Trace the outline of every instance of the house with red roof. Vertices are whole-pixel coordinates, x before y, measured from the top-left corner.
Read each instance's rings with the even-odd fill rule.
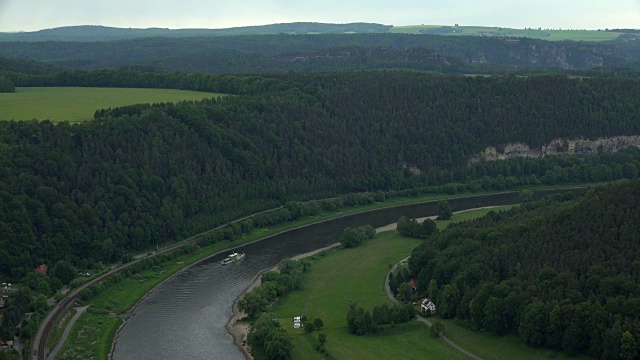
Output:
[[[41,274],[46,275],[48,270],[48,266],[45,264],[43,264],[36,268],[34,272],[37,274]]]

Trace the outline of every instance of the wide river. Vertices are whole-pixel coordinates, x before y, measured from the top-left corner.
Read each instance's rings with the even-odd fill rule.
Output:
[[[182,271],[150,292],[138,305],[117,338],[113,358],[117,360],[166,359],[244,359],[243,355],[235,345],[225,326],[232,313],[232,304],[253,281],[260,272],[277,264],[280,260],[304,253],[335,243],[345,227],[368,224],[378,227],[393,223],[402,215],[414,218],[436,215],[437,201],[384,209],[352,215],[289,231],[261,241],[239,247],[239,251],[246,253],[246,258],[239,262],[224,266],[219,263],[225,255],[214,256]],[[448,200],[454,211],[486,206],[517,204],[520,200],[517,192],[491,195],[477,196]],[[543,193],[537,192],[536,198]],[[559,191],[547,191],[546,194]]]

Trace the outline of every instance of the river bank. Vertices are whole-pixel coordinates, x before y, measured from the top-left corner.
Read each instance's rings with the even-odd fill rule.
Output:
[[[253,247],[253,249],[246,249],[249,256],[248,258],[249,262],[245,261],[244,269],[239,272],[224,272],[225,279],[231,279],[231,283],[225,282],[223,287],[216,289],[215,295],[217,299],[222,295],[228,293],[228,289],[233,290],[234,281],[238,279],[235,275],[240,274],[244,271],[245,275],[245,282],[241,288],[235,288],[238,290],[233,295],[225,300],[226,306],[219,306],[220,310],[216,310],[218,315],[210,312],[209,316],[218,316],[226,313],[223,321],[222,318],[217,328],[221,330],[219,339],[224,339],[226,336],[226,340],[221,340],[220,346],[225,342],[235,348],[241,349],[243,337],[241,336],[238,341],[234,343],[233,338],[229,338],[229,333],[225,327],[226,324],[229,323],[229,304],[233,304],[239,297],[243,290],[257,279],[256,273],[262,272],[266,268],[276,263],[265,264],[261,267],[253,267],[258,263],[264,263],[264,255],[269,253],[268,257],[276,255],[271,251],[282,252],[286,252],[286,246],[276,246],[275,248]],[[333,221],[339,222],[334,227],[354,226],[367,224],[374,224],[379,226],[382,224],[388,224],[404,214],[413,217],[419,217],[421,213],[435,213],[435,205],[439,199],[416,202],[405,208],[401,205],[397,204],[389,207],[385,207],[385,213],[368,215],[366,222],[362,219],[365,214],[373,213],[376,210],[370,209],[360,208],[355,218],[349,218],[354,214],[347,211],[343,212],[337,212],[330,217],[326,217],[321,220],[316,218],[308,222],[316,221],[316,225],[302,224],[298,223],[294,228],[300,230],[309,226],[316,226]],[[458,202],[458,208],[476,205],[476,207],[484,203],[488,205],[486,201],[497,203],[517,203],[517,192],[505,192],[503,193],[493,194],[487,197],[487,195],[464,196],[456,198],[447,198],[450,202],[454,201]],[[304,244],[308,245],[315,241],[321,242],[323,237],[327,238],[325,231],[326,226],[322,226],[322,229],[313,229],[311,233],[308,232],[304,235],[296,233],[292,233],[290,228],[286,230],[284,225],[278,229],[269,229],[280,233],[279,237],[285,236],[277,241],[279,245],[295,239],[305,238]],[[146,347],[150,349],[161,349],[166,342],[157,341],[154,343],[146,338],[142,339],[137,339],[134,341],[129,338],[127,345],[123,345],[120,351],[128,351],[132,354],[150,354],[153,352],[135,352],[142,348]],[[186,307],[187,311],[181,316],[176,318],[174,326],[181,322],[184,318],[195,315],[199,319],[204,319],[201,313],[210,307],[203,306],[202,300],[207,302],[211,301],[203,296],[201,299],[195,299],[201,302],[195,306]],[[236,247],[243,246],[249,246],[261,243],[275,237],[274,235],[266,236],[260,231],[252,235],[253,239],[245,242],[235,243]],[[222,274],[217,269],[209,272],[207,276],[198,278],[200,273],[191,274],[190,278],[198,280],[193,285],[192,289],[199,288],[201,283],[208,280],[213,276],[218,276]],[[172,338],[173,333],[160,330],[153,338],[156,339],[163,338]],[[164,296],[161,300],[156,298],[156,301],[162,301],[163,304],[166,304],[166,299],[174,300],[175,298],[172,293],[168,293],[169,296]],[[182,333],[186,333],[192,330],[188,327],[197,325],[193,322],[189,322],[189,326],[184,326]],[[339,232],[329,235],[333,242],[339,236]],[[149,320],[141,320],[140,316],[135,316],[137,323],[149,322]],[[214,282],[205,288],[211,292],[212,286],[216,286],[218,282]],[[280,259],[287,257],[292,258],[296,252],[290,252]],[[163,349],[161,352],[166,355],[172,349]],[[197,324],[202,327],[210,325],[210,321],[206,323]],[[328,241],[319,246],[325,246],[332,243]],[[174,311],[167,311],[165,315],[174,314]],[[195,264],[190,263],[184,268],[189,268]],[[307,246],[307,249],[299,249],[303,252],[312,248]],[[131,329],[135,329],[137,325],[133,324]],[[145,341],[151,344],[141,345]],[[390,217],[388,212],[392,212],[394,214]],[[129,330],[134,333],[140,330]],[[385,217],[385,222],[379,221]],[[193,337],[187,337],[188,340],[193,339]],[[248,268],[245,266],[251,264],[253,264]],[[198,346],[193,349],[201,349]],[[197,294],[204,294],[198,291]],[[261,255],[256,257],[251,255]],[[148,316],[152,321],[152,316]],[[333,230],[327,230],[328,233]],[[180,306],[184,305],[183,301]],[[217,353],[211,352],[212,355]],[[454,207],[453,202],[451,207]],[[121,335],[120,339],[124,338]],[[219,350],[219,347],[214,348]],[[232,274],[234,276],[228,276]],[[158,329],[162,329],[160,326]],[[180,289],[183,290],[182,286]],[[117,358],[118,356],[113,356]]]
[[[241,350],[247,360],[255,360],[251,354],[247,338],[250,331],[250,324],[246,321],[241,321],[248,315],[239,310],[238,305],[239,301],[248,293],[261,284],[262,274],[267,271],[275,270],[278,266],[273,266],[257,274],[254,280],[233,303],[232,310],[232,315],[225,327],[234,340],[234,344]],[[303,258],[312,256],[322,251],[342,245],[339,242],[325,247],[295,256],[290,259],[294,260],[298,260]],[[395,230],[397,227],[397,222],[376,228],[377,233]],[[496,208],[500,206],[486,206],[454,212],[454,214],[458,214],[486,209]],[[437,216],[415,218],[416,221],[421,222],[427,219],[436,220]]]
[[[232,315],[226,325],[227,330],[234,340],[234,344],[241,350],[247,360],[252,360],[254,359],[250,352],[250,347],[247,339],[250,329],[250,323],[241,320],[248,315],[238,309],[238,302],[248,293],[261,284],[262,275],[264,272],[273,270],[277,268],[277,266],[273,266],[257,274],[255,279],[234,302],[232,308]],[[298,260],[303,258],[312,256],[322,251],[335,247],[340,246],[340,243],[336,243],[325,247],[295,256],[290,259],[294,260]],[[390,231],[396,229],[398,223],[393,223],[377,228],[376,227],[376,232]],[[418,218],[417,221],[423,221],[428,218],[435,219],[436,215],[430,217]]]
[[[232,315],[225,327],[234,340],[234,344],[240,349],[245,356],[246,359],[253,360],[253,357],[250,352],[250,347],[247,340],[247,337],[250,330],[250,325],[247,321],[240,321],[248,315],[239,310],[238,305],[240,299],[245,295],[261,284],[262,274],[268,271],[275,270],[278,266],[274,266],[260,272],[250,286],[246,288],[242,294],[234,301],[233,306]],[[298,260],[303,258],[312,256],[318,253],[342,245],[339,243],[335,243],[328,246],[295,256],[290,259],[294,260]]]

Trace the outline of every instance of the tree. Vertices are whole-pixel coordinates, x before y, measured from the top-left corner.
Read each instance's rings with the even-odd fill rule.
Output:
[[[293,348],[291,337],[287,334],[285,330],[280,328],[275,328],[267,335],[264,341],[264,345],[265,351],[270,358],[276,360],[286,360],[290,359]]]
[[[408,283],[404,282],[399,286],[399,287],[398,291],[401,299],[404,301],[409,301],[411,297],[412,293],[412,290]]]
[[[101,248],[102,252],[102,257],[105,262],[110,262],[112,258],[114,252],[114,248],[113,243],[111,238],[108,238],[103,241]]]
[[[326,349],[325,346],[327,339],[327,335],[323,333],[320,333],[318,337],[318,344],[315,349],[321,353],[326,353]]]
[[[409,219],[405,216],[401,216],[398,220],[397,222],[396,229],[400,234],[407,236],[407,233],[411,231],[407,228],[410,226],[410,219]]]
[[[279,321],[274,321],[275,317],[273,314],[263,314],[252,324],[251,331],[248,337],[250,343],[263,345],[263,343],[268,334],[274,329],[280,327]]]
[[[431,329],[431,334],[433,338],[440,336],[440,335],[444,330],[444,324],[438,321],[434,321],[432,324]]]
[[[14,350],[10,351],[0,351],[0,360],[20,360],[21,358],[19,354]]]
[[[68,284],[76,277],[77,271],[71,264],[63,260],[59,260],[54,266],[51,272],[53,276],[59,279],[64,284]]]
[[[440,201],[437,206],[438,210],[437,215],[438,213],[437,220],[449,220],[452,216],[452,211],[450,205],[447,201]]]
[[[629,331],[625,331],[622,335],[621,339],[620,352],[620,360],[631,360],[636,359],[638,355],[638,351],[637,347],[636,342],[633,336]]]
[[[548,324],[548,315],[542,302],[535,302],[525,306],[518,330],[521,338],[528,344],[532,346],[542,346],[545,342],[545,330]]]
[[[239,310],[247,314],[251,317],[254,317],[260,313],[266,310],[266,306],[268,305],[268,302],[257,289],[255,289],[248,293],[239,301],[238,306]]]
[[[316,330],[314,323],[309,322],[311,323],[306,323],[304,327],[305,332],[308,333],[312,332]]]
[[[372,313],[373,321],[378,325],[382,325],[390,323],[389,318],[390,310],[389,306],[385,303],[383,305],[377,306],[374,307]]]
[[[32,272],[27,275],[23,280],[26,285],[35,292],[40,294],[49,295],[51,292],[50,282],[48,281],[47,276],[41,274],[37,274]],[[60,279],[55,278],[59,283]]]
[[[520,199],[525,202],[530,202],[533,198],[533,192],[530,190],[523,190],[519,195]]]
[[[430,236],[437,231],[437,227],[435,222],[431,219],[426,219],[421,223],[420,228],[420,237],[428,238]]]
[[[486,303],[484,310],[484,323],[487,329],[493,333],[497,335],[502,335],[507,334],[508,330],[506,322],[504,319],[504,311],[503,300],[494,296],[490,296]]]
[[[319,333],[319,337],[318,340],[321,345],[324,345],[326,343],[327,339],[327,335],[325,333],[321,333],[320,335]]]
[[[320,330],[324,325],[323,321],[319,318],[315,318],[313,323],[316,330]]]
[[[357,304],[353,302],[349,304],[349,310],[347,311],[346,318],[348,329],[350,333],[355,333],[356,329],[357,306]]]
[[[370,225],[366,225],[362,226],[353,228],[349,227],[345,228],[339,240],[342,245],[346,248],[351,248],[356,247],[363,243],[367,239],[372,239],[376,233],[374,228]]]
[[[48,302],[46,296],[42,294],[38,294],[36,298],[36,299],[33,300],[32,305],[34,312],[40,312],[44,314],[46,314],[46,313],[49,308]]]
[[[398,277],[394,276],[393,272],[390,272],[389,275],[389,286],[395,297],[398,293],[398,287],[397,278]]]
[[[623,333],[620,321],[618,319],[614,324],[612,328],[607,330],[604,332],[603,347],[603,352],[601,358],[605,360],[614,360],[619,359],[621,344],[622,335]]]
[[[2,76],[0,76],[0,93],[11,93],[15,92],[15,84],[10,80]]]
[[[438,293],[438,287],[437,282],[435,279],[431,279],[428,286],[427,291],[427,295],[431,301],[437,301]]]
[[[457,305],[459,304],[460,300],[460,295],[458,287],[454,284],[447,284],[443,289],[437,304],[438,308],[438,311],[443,318],[453,318],[456,314]]]

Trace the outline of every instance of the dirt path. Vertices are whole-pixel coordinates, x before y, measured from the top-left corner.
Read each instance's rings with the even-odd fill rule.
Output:
[[[80,316],[87,310],[88,306],[80,307],[74,308],[77,312],[72,318],[67,325],[63,333],[62,337],[58,343],[47,357],[48,360],[54,360],[57,354],[64,344],[73,326]]]
[[[439,333],[440,337],[446,342],[459,351],[473,359],[478,360],[483,360],[483,359],[462,348],[449,339],[449,338],[442,333]],[[389,283],[389,276],[387,275],[385,282],[385,289],[389,298],[395,303],[400,305],[400,302],[396,299],[391,291]],[[430,327],[433,325],[430,321],[419,315],[416,315],[416,320],[425,323]],[[410,257],[407,257],[402,260],[393,266],[393,267],[390,271],[390,273],[394,271],[399,265],[407,261]]]
[[[233,337],[234,343],[243,353],[246,359],[250,360],[254,359],[250,353],[250,347],[247,342],[247,337],[250,330],[250,323],[239,321],[247,315],[238,309],[238,302],[243,296],[257,286],[261,285],[261,277],[264,272],[275,269],[275,266],[259,273],[251,285],[234,301],[232,315],[225,327],[229,334]],[[335,243],[326,247],[292,257],[291,260],[298,260],[302,258],[311,256],[317,253],[340,245],[340,243]],[[441,337],[455,348],[476,360],[482,360],[482,359],[466,351],[455,344],[445,336],[441,334]],[[397,222],[382,227],[376,228],[376,232],[381,232],[395,230],[397,226]],[[456,212],[454,214],[483,209],[496,207],[495,205],[486,207],[474,208]],[[386,285],[387,295],[395,302],[397,302],[390,290],[387,276]],[[430,327],[432,323],[418,315],[418,321],[422,321]],[[435,220],[436,216],[416,218],[417,222],[421,222],[428,218]],[[396,268],[398,265],[397,263],[392,270]],[[405,261],[408,257],[401,261]]]
[[[382,227],[377,228],[376,230],[377,232],[381,232],[395,230],[397,227],[397,223],[393,223]],[[499,207],[500,206],[489,206],[485,207],[482,207],[470,209],[455,212],[452,214],[457,214],[484,209],[487,209]],[[417,218],[415,220],[420,223],[427,219],[431,219],[434,220],[438,217],[436,216],[431,216],[427,217]]]

